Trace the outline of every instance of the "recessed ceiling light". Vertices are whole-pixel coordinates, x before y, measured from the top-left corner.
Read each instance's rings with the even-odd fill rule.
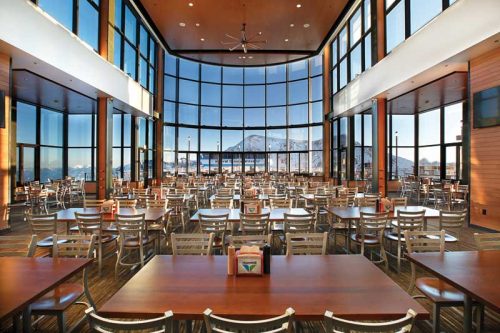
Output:
[[[303,25],[305,29],[306,28],[309,28],[310,26],[311,25],[307,23]]]
[[[198,27],[201,25],[198,23],[196,23],[195,26]]]
[[[301,8],[302,5],[299,3],[295,6],[298,8]]]
[[[253,59],[253,56],[248,56],[249,59]]]
[[[288,42],[290,40],[288,39],[284,39],[285,42]]]
[[[290,23],[290,27],[294,27],[294,26],[293,22],[291,25]]]
[[[203,38],[199,39],[203,42],[206,40]]]
[[[191,2],[187,4],[189,5],[188,6],[192,7],[195,5]]]
[[[180,22],[179,25],[180,27],[184,27],[187,25],[183,22]]]

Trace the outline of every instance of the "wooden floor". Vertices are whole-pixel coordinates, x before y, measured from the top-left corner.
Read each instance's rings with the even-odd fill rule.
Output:
[[[98,308],[104,303],[138,271],[131,271],[123,268],[117,280],[114,274],[115,255],[105,261],[103,272],[102,276],[98,277],[97,264],[92,269],[90,275],[90,290]],[[441,332],[462,332],[462,313],[460,308],[442,308]],[[390,258],[391,269],[386,273],[402,288],[406,290],[410,279],[410,265],[406,262],[403,263],[401,274],[397,273],[395,269],[396,260]],[[474,250],[473,237],[473,233],[480,231],[469,228],[464,228],[461,237],[460,243],[453,246],[448,247],[449,250]],[[12,235],[29,234],[29,229],[21,214],[14,211],[12,214]],[[500,332],[500,315],[490,312],[487,308],[486,312],[484,332]],[[57,332],[57,327],[55,318],[46,317],[42,319],[36,327],[36,331],[41,332]],[[75,304],[67,313],[67,321],[70,327],[75,324],[83,315],[84,308]],[[320,322],[306,322],[302,324],[306,332],[324,332],[324,328]],[[431,332],[430,323],[425,321],[418,322],[414,332]],[[0,323],[0,331],[7,332],[11,330],[10,321]],[[76,332],[89,332],[88,325],[85,323],[75,329]],[[418,300],[432,313],[431,303],[425,300]],[[164,245],[162,249],[162,254],[171,254],[171,249]],[[199,332],[201,328],[201,321],[195,324],[195,332]],[[418,275],[426,275],[425,271],[419,271]],[[334,249],[330,246],[329,253],[334,253]],[[341,237],[339,237],[339,242],[338,246],[341,245]],[[436,227],[431,224],[430,228]],[[73,279],[77,281],[79,277]]]

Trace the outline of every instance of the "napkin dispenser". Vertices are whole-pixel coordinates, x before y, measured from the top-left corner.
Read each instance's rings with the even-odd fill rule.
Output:
[[[104,213],[112,213],[114,212],[115,204],[113,200],[106,200],[101,206],[101,212]]]
[[[263,275],[263,255],[258,246],[242,246],[240,250],[236,252],[236,258],[235,256],[236,266],[236,273],[238,276],[255,275]]]

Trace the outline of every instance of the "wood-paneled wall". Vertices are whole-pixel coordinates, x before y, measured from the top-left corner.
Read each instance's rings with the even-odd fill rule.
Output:
[[[500,231],[500,126],[485,128],[475,129],[471,125],[471,155],[470,176],[471,192],[470,196],[471,208],[471,224],[480,226]],[[473,107],[473,94],[479,91],[500,85],[500,47],[497,48],[478,57],[471,60],[470,65],[470,86],[471,90],[470,103],[472,112],[474,112]]]
[[[7,214],[7,206],[10,200],[10,188],[9,157],[10,156],[9,149],[10,145],[9,143],[10,133],[9,135],[10,123],[10,57],[0,53],[0,90],[5,92],[5,118],[6,128],[0,128],[0,232],[8,227]]]

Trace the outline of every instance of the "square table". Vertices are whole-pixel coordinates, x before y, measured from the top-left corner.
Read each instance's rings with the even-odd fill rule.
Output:
[[[92,263],[92,259],[62,258],[52,258],[0,257],[0,320],[11,317],[18,314],[29,306],[28,305],[72,276],[81,271]]]
[[[412,262],[421,267],[429,271],[439,278],[461,291],[465,294],[464,315],[464,332],[472,332],[472,300],[477,301],[487,306],[498,313],[500,313],[500,290],[498,282],[500,275],[500,250],[493,250],[491,251],[444,252],[444,254],[436,253],[415,253],[407,254],[407,258]]]
[[[258,319],[281,315],[289,307],[294,307],[298,320],[322,320],[326,309],[343,318],[362,320],[385,320],[403,317],[410,308],[417,312],[417,319],[427,319],[430,315],[425,309],[369,260],[362,255],[334,255],[312,256],[271,256],[271,275],[239,277],[227,276],[227,256],[156,256],[148,263],[99,309],[99,313],[106,316],[118,318],[148,318],[160,316],[167,310],[173,310],[175,320],[202,320],[204,310],[209,307],[218,315],[235,318]]]

